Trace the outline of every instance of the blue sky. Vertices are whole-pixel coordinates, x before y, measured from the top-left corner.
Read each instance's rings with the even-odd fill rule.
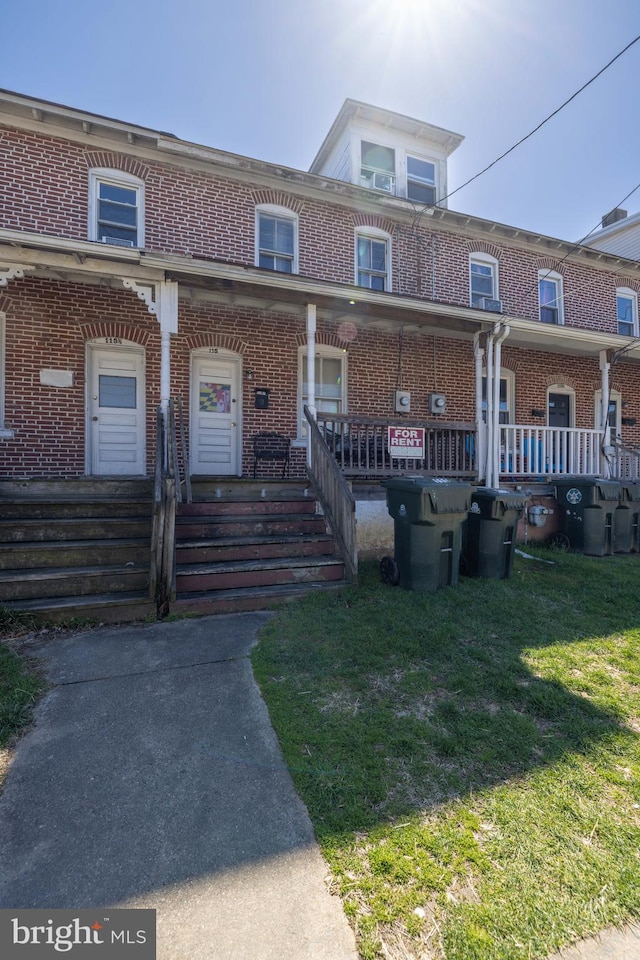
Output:
[[[106,5],[77,0],[4,0],[0,87],[171,132],[182,138],[293,167],[307,169],[345,97],[356,98],[443,126],[466,136],[450,162],[450,190],[472,176],[548,115],[640,32],[639,0],[236,0],[112,0]],[[450,201],[451,208],[565,239],[579,239],[640,181],[639,139],[640,42],[535,137]],[[625,205],[630,213],[640,210],[640,189]]]

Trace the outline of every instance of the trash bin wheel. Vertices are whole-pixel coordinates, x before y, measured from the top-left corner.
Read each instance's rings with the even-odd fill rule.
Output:
[[[571,542],[569,537],[564,533],[555,533],[548,539],[548,545],[552,548],[560,551],[567,552],[571,549]]]
[[[387,584],[394,586],[399,583],[399,571],[398,566],[394,558],[385,555],[380,562],[380,570],[382,581]]]

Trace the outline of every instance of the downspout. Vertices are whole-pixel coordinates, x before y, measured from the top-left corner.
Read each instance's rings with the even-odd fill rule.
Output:
[[[506,324],[494,328],[494,333],[499,332],[494,347],[493,383],[494,393],[493,414],[494,422],[492,455],[493,459],[493,470],[494,486],[499,488],[500,466],[500,441],[501,437],[500,420],[500,396],[501,374],[501,345],[510,333],[510,326]]]
[[[317,415],[316,402],[315,366],[316,354],[316,305],[308,302],[306,314],[307,352],[307,373],[308,395],[307,405],[314,421]],[[311,435],[309,430],[307,430],[307,463],[311,467]]]
[[[611,468],[609,456],[610,439],[609,414],[610,377],[610,364],[607,350],[601,350],[600,355],[601,386],[600,429],[602,431],[601,448],[601,468],[604,478],[610,478],[611,474]]]
[[[161,337],[160,399],[162,412],[165,417],[168,409],[171,392],[171,334],[178,334],[178,283],[174,281],[163,281],[158,284],[156,295]]]
[[[482,417],[482,367],[484,351],[480,344],[480,332],[476,332],[473,339],[475,382],[475,410],[476,432],[476,446],[475,461],[478,472],[478,481],[482,481],[486,472],[485,451],[485,427]]]
[[[494,430],[493,417],[493,366],[494,344],[494,332],[487,333],[486,348],[486,425],[485,448],[485,486],[489,487],[493,487],[493,460],[491,453],[493,446],[493,434]]]

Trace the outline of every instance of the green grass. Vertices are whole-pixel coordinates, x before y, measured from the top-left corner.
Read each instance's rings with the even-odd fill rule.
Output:
[[[382,585],[373,564],[365,568],[360,588],[314,596],[283,610],[267,624],[253,656],[254,667],[288,763],[357,934],[361,957],[445,957],[449,960],[535,960],[572,941],[640,913],[640,557],[591,558],[532,549],[542,558],[556,560],[554,565],[518,559],[511,581],[462,580],[459,586],[424,595]]]
[[[33,629],[33,621],[23,616],[13,614],[0,606],[0,749],[6,747],[11,741],[30,721],[34,706],[45,686],[30,660],[17,656],[3,641],[14,640]]]

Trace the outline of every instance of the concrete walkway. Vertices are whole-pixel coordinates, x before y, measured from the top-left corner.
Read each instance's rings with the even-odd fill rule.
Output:
[[[562,951],[551,956],[547,960],[640,960],[640,926],[634,923],[630,923],[619,929],[609,929],[594,937],[581,941]]]
[[[46,660],[53,687],[38,709],[34,728],[20,741],[0,802],[0,908],[147,906],[158,910],[158,960],[356,960],[355,943],[338,898],[328,894],[327,871],[316,844],[306,810],[296,795],[247,659],[266,614],[255,613],[131,627],[105,628],[51,641],[35,651]]]

